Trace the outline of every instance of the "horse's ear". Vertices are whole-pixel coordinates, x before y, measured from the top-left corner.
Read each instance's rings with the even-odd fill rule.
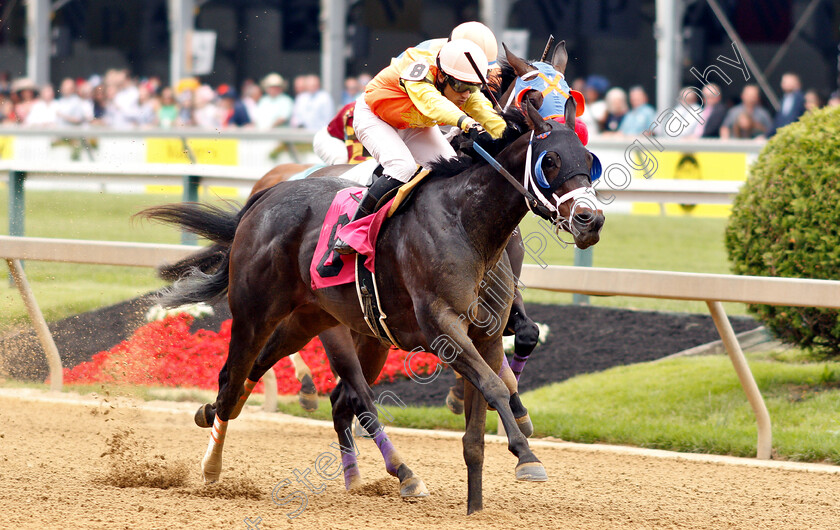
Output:
[[[525,112],[525,117],[529,128],[537,133],[547,132],[551,130],[551,125],[540,115],[538,110],[531,104],[530,100],[527,97],[523,99],[523,105]]]
[[[552,58],[552,65],[554,66],[555,70],[564,75],[567,64],[568,60],[568,54],[566,49],[565,40],[561,40],[556,46]]]
[[[570,97],[566,100],[565,107],[565,123],[574,133],[575,129],[576,109],[577,104],[574,97]]]
[[[517,77],[521,77],[530,71],[537,69],[532,66],[509,50],[504,43],[502,43],[503,49],[504,49],[507,61],[514,70]]]

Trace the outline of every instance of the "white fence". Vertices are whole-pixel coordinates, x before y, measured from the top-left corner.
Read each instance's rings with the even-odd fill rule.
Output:
[[[772,447],[772,433],[770,417],[734,332],[723,309],[722,301],[814,307],[840,308],[840,281],[742,276],[637,270],[524,265],[521,281],[530,288],[595,295],[612,295],[705,301],[757,420],[758,431],[757,458],[770,459]],[[20,265],[20,260],[32,260],[153,267],[165,261],[172,262],[194,251],[195,247],[187,246],[0,236],[0,257],[7,261],[47,354],[52,386],[56,391],[61,389],[61,361],[52,338]],[[275,389],[266,388],[266,399],[277,394]],[[265,379],[267,385],[273,382],[270,377]]]

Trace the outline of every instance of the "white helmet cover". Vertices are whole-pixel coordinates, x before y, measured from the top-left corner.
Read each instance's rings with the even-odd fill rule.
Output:
[[[450,36],[451,40],[462,39],[466,39],[472,41],[482,48],[488,60],[490,67],[496,63],[498,55],[498,44],[495,36],[491,30],[485,25],[480,22],[475,21],[471,21],[460,24],[453,29]]]
[[[464,39],[458,39],[447,42],[438,53],[437,62],[443,73],[463,82],[479,84],[482,80],[471,65],[467,58],[466,53],[471,55],[482,76],[486,77],[488,68],[487,58],[483,50],[472,41]]]

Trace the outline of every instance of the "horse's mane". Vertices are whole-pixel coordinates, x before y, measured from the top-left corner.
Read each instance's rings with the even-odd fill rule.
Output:
[[[494,140],[488,144],[482,144],[483,148],[493,156],[495,156],[529,130],[525,115],[519,107],[512,107],[501,115],[506,122],[507,126],[501,138]],[[451,159],[438,158],[430,164],[431,174],[426,178],[449,178],[465,171],[476,164],[487,164],[485,160],[470,150],[470,155],[463,154]]]
[[[515,82],[517,76],[512,66],[507,61],[504,57],[499,57],[498,62],[501,72],[498,83],[496,86],[491,87],[494,96],[499,99],[511,84]]]

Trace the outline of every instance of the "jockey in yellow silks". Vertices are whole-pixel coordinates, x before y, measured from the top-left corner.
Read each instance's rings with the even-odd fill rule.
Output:
[[[467,53],[471,56],[482,76],[487,76],[488,60],[483,49],[469,39],[454,39],[444,43],[436,53],[430,49],[410,48],[396,58],[367,85],[365,92],[356,102],[354,124],[357,137],[371,154],[383,167],[383,176],[374,182],[364,195],[354,216],[354,221],[373,212],[380,199],[390,191],[409,181],[418,171],[418,165],[425,166],[438,157],[451,158],[457,155],[439,129],[438,124],[455,126],[479,139],[500,138],[507,124],[493,109],[492,105],[480,91],[481,79],[468,60]],[[338,238],[333,249],[340,253],[352,253],[353,249]]]

